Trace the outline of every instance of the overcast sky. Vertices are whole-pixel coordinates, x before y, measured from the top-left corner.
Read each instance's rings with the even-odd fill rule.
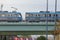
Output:
[[[42,10],[45,11],[46,9],[46,0],[0,0],[0,5],[3,4],[4,5],[3,10],[13,11],[11,10],[14,10],[10,7],[14,7],[18,9],[17,11],[21,12],[23,16],[24,14],[25,12],[29,12],[34,11],[38,12]],[[55,3],[54,5],[55,1],[54,3],[55,0],[49,0],[49,11],[54,11],[55,6],[54,8]],[[58,5],[57,10],[60,10],[60,0],[58,0],[58,4],[57,7]],[[24,18],[25,17],[23,17],[23,18]]]

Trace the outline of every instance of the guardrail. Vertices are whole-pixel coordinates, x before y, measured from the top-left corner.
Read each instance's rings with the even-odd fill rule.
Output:
[[[38,22],[40,23],[33,22],[29,23],[31,22],[0,22],[0,26],[4,25],[2,26],[7,25],[5,26],[9,25],[12,26],[10,25],[15,25],[19,26],[17,25],[22,26],[26,26],[24,25],[28,26],[26,25],[30,26],[33,25],[31,26],[35,25],[36,27],[36,25],[41,26],[39,25],[43,26],[47,25],[46,22]],[[55,22],[48,22],[49,27],[50,26],[54,26],[55,24]]]

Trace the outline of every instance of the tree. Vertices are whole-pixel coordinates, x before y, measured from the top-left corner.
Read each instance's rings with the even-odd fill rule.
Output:
[[[25,38],[28,37],[28,38],[32,36],[30,35],[22,35],[20,36]]]
[[[45,36],[41,36],[36,39],[38,40],[46,40],[46,37]]]

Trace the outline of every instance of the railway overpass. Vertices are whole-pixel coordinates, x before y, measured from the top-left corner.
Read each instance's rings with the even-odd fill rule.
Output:
[[[0,22],[0,35],[14,35],[23,34],[21,35],[26,34],[30,34],[28,35],[34,34],[32,35],[36,34],[39,35],[37,34],[41,35],[46,34],[46,27],[48,26],[48,32],[49,35],[54,33],[55,27],[55,22],[48,22],[48,25],[47,25],[46,26],[46,22],[38,22],[40,23],[32,22],[33,23],[25,22]]]
[[[59,23],[57,23],[58,25],[55,25],[55,22],[48,22],[48,25],[47,22],[37,22],[39,23],[34,22],[28,23],[30,22],[0,22],[0,35],[6,35],[4,36],[9,35],[46,35],[46,31],[48,31],[48,36],[49,35],[54,35],[55,36],[55,40],[58,40],[56,39],[60,40],[60,36],[58,35],[60,35],[60,31],[56,32],[58,31],[54,29],[58,28],[59,25],[60,25]],[[48,30],[47,29],[48,26]],[[56,35],[56,33],[57,33],[57,34]]]

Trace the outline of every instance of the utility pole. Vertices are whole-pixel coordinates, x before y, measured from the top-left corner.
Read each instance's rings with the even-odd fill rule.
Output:
[[[3,4],[1,4],[1,12],[3,9]]]
[[[55,0],[55,32],[57,30],[56,27],[56,15],[57,11],[56,13],[57,9],[57,0]],[[55,40],[55,34],[54,36],[54,40]]]
[[[55,0],[55,13],[57,10],[57,0]]]
[[[46,0],[46,40],[48,40],[48,0]]]
[[[46,11],[48,11],[48,0],[47,0],[46,7]]]
[[[55,31],[56,29],[56,19],[57,7],[57,0],[55,0]]]

